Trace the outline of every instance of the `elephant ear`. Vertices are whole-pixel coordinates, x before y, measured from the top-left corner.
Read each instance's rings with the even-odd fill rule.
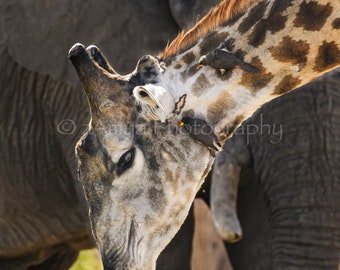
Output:
[[[133,94],[136,100],[141,106],[145,117],[150,120],[159,120],[163,123],[167,119],[172,112],[175,104],[175,100],[171,93],[165,90],[163,87],[150,84],[146,84],[148,85],[134,87]]]
[[[119,72],[128,73],[133,70],[136,61],[140,55],[144,55],[147,47],[150,54],[157,54],[166,44],[170,37],[175,37],[179,30],[172,18],[167,1],[161,1],[145,0],[141,6],[139,0],[129,0],[126,5],[116,5],[121,2],[117,0],[110,1],[102,0],[93,1],[87,0],[74,0],[44,1],[43,5],[41,1],[29,0],[12,0],[10,1],[0,1],[0,15],[3,28],[0,24],[0,42],[5,44],[14,60],[27,69],[48,75],[57,80],[73,85],[77,83],[74,71],[65,56],[71,45],[79,41],[88,44],[96,44],[105,51],[111,52],[109,57]],[[128,20],[124,19],[127,13],[134,15]],[[121,36],[121,29],[128,29],[125,34]],[[138,45],[130,40],[132,36],[134,40],[138,40]],[[146,13],[149,19],[145,20]],[[113,16],[105,16],[109,13]]]

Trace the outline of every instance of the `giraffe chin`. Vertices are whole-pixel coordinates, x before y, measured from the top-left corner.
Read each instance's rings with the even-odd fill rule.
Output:
[[[193,171],[188,170],[180,172],[182,168],[178,168],[179,174],[171,174],[168,168],[173,162],[167,151],[163,147],[163,143],[167,144],[168,142],[160,142],[159,138],[154,137],[154,150],[143,149],[140,145],[134,144],[135,150],[133,165],[123,173],[119,175],[115,172],[115,164],[111,164],[113,149],[109,142],[115,139],[106,133],[101,139],[101,133],[92,128],[83,140],[88,142],[80,143],[77,148],[80,177],[90,209],[89,215],[91,222],[92,233],[100,250],[105,269],[144,269],[148,270],[155,269],[156,260],[160,253],[172,239],[183,223],[196,194],[211,167],[213,159],[207,148],[189,137],[184,135],[172,136],[180,142],[175,147],[183,157],[179,162],[184,165],[187,160],[199,159]],[[116,143],[123,146],[127,141],[117,141]],[[160,166],[157,173],[152,170],[156,166]],[[166,178],[166,182],[161,183],[161,178]],[[194,147],[200,150],[190,151]],[[100,145],[95,148],[90,145]],[[181,144],[188,146],[181,148]],[[157,153],[162,155],[156,158]],[[89,133],[91,138],[87,140]]]

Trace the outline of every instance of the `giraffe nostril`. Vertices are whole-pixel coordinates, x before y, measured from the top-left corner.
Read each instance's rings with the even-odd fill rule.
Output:
[[[235,233],[234,238],[235,242],[236,242],[242,239],[242,235],[237,233]]]

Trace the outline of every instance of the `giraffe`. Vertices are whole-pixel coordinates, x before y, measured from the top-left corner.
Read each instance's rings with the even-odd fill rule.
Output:
[[[89,206],[89,214],[92,231],[101,253],[105,269],[155,269],[157,257],[181,226],[196,194],[212,166],[216,153],[240,123],[264,103],[309,82],[315,78],[340,65],[340,6],[331,0],[270,0],[266,1],[252,0],[237,1],[225,0],[212,10],[187,33],[181,33],[158,57],[144,56],[140,58],[134,71],[130,74],[122,76],[113,69],[97,47],[77,44],[70,49],[69,56],[77,72],[88,99],[92,117],[88,131],[77,144],[76,151],[79,163],[79,174]]]

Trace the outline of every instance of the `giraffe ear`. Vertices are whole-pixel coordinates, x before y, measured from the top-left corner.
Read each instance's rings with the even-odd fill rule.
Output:
[[[161,122],[165,122],[165,120],[169,117],[173,110],[175,103],[173,96],[161,86],[156,86],[151,84],[147,84],[147,85],[135,87],[133,91],[133,95],[138,103],[141,105],[143,113],[147,119],[152,120],[161,120]]]

